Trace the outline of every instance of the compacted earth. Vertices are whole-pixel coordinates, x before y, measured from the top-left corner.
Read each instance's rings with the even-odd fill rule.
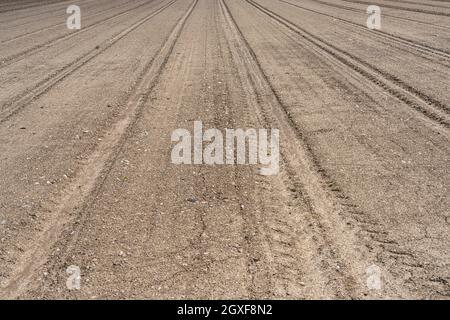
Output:
[[[0,3],[0,299],[320,299],[449,299],[450,289],[450,1],[391,0],[77,0],[81,13],[81,29],[68,29],[66,22],[70,15],[65,11],[72,1],[5,0]],[[179,128],[192,132],[196,121],[201,121],[204,129],[279,129],[279,170],[273,175],[260,175],[263,164],[174,164],[172,133]],[[366,27],[368,5],[381,7],[381,30]]]

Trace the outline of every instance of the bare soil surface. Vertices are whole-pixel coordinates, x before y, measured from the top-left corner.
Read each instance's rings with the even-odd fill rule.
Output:
[[[347,0],[81,0],[82,29],[69,31],[66,26],[68,1],[9,0],[0,4],[0,299],[366,299],[450,299],[450,89],[450,3],[446,1],[390,0],[365,1]],[[171,162],[172,132],[180,127],[193,132],[194,121],[202,121],[204,128],[275,128],[280,130],[280,169],[278,175],[260,175],[260,165],[176,165]],[[382,8],[382,30],[368,30],[366,7],[374,3]],[[81,287],[77,290],[68,290],[68,266],[81,268]],[[380,272],[381,288],[368,286],[374,265]]]

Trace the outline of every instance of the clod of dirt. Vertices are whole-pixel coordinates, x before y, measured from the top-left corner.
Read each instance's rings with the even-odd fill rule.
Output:
[[[189,198],[186,200],[192,203],[196,203],[197,201],[198,200],[194,197],[190,197],[192,198]]]

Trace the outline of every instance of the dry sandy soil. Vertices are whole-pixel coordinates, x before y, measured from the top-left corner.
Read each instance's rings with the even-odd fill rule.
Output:
[[[1,0],[0,6],[0,299],[194,298],[291,299],[450,298],[450,144],[450,1],[267,0],[79,0],[83,23],[80,31],[66,29],[66,9],[73,1]],[[205,128],[278,128],[280,132],[280,174],[260,176],[257,165],[176,165],[171,163],[171,133],[178,128],[192,129],[195,120],[201,120]],[[368,4],[382,7],[382,30],[369,30],[366,26]],[[81,269],[81,289],[69,291],[67,268],[73,264]],[[381,290],[366,285],[374,264],[381,272]]]

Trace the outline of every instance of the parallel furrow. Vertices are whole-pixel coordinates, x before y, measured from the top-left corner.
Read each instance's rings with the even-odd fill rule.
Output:
[[[390,260],[395,262],[395,264],[409,270],[413,270],[417,280],[421,279],[421,273],[425,273],[425,267],[415,254],[408,252],[406,256],[399,258],[398,253],[405,252],[404,248],[396,241],[391,238],[377,219],[368,215],[359,208],[332,177],[328,171],[321,164],[320,159],[317,158],[311,147],[313,144],[309,137],[308,133],[304,132],[291,115],[289,108],[283,104],[282,100],[277,93],[271,84],[269,79],[266,74],[265,78],[284,113],[287,120],[297,135],[307,153],[306,157],[311,161],[314,172],[320,176],[322,181],[321,185],[328,190],[328,196],[321,199],[317,188],[311,188],[311,178],[296,179],[296,175],[301,175],[302,170],[295,168],[291,173],[292,180],[298,183],[298,188],[305,197],[310,199],[312,208],[317,208],[325,204],[328,200],[333,202],[335,206],[331,206],[325,210],[329,215],[336,209],[341,212],[339,216],[350,216],[356,221],[361,231],[367,235],[372,240],[367,244],[372,247],[375,243],[379,249],[388,254]],[[319,215],[317,215],[315,230],[321,230],[326,235],[331,232],[338,232],[341,221],[336,221],[331,230],[325,228],[321,224]],[[394,293],[403,296],[409,296],[410,294],[406,288]],[[432,291],[438,293],[433,286],[428,286],[425,281],[423,285]],[[301,158],[297,155],[294,155],[292,161],[296,161]],[[295,154],[296,151],[289,150],[288,154]],[[257,62],[256,54],[252,53]],[[292,170],[286,165],[287,170]],[[268,110],[269,115],[273,113]],[[310,183],[304,184],[306,180]],[[324,52],[320,52],[321,57]],[[293,141],[290,137],[289,141]],[[337,241],[341,241],[338,237]],[[249,2],[253,0],[246,0]]]
[[[34,46],[16,54],[3,58],[0,64],[0,69],[24,59],[30,55],[35,54],[52,46],[56,43],[67,40],[73,37],[77,36],[111,20],[112,20],[127,14],[148,4],[147,1],[132,8],[126,10],[104,19],[95,22],[88,26],[86,26],[79,31],[63,35],[56,37],[38,45]]]
[[[330,59],[338,62],[373,83],[403,102],[410,107],[446,128],[450,128],[450,122],[449,117],[450,111],[450,107],[405,83],[396,76],[386,72],[374,66],[350,53],[338,48],[330,43],[309,32],[274,12],[251,0],[245,0],[251,5],[283,26],[302,37],[298,40],[305,40],[309,44],[310,48],[319,52],[320,56],[325,56]]]
[[[409,252],[408,261],[398,260],[394,253],[403,251],[402,247],[387,234],[380,223],[361,210],[343,190],[322,165],[312,149],[312,143],[307,133],[300,127],[292,116],[288,107],[284,104],[261,65],[257,56],[231,16],[241,38],[240,47],[245,47],[252,59],[243,64],[253,69],[246,72],[247,76],[252,76],[252,71],[261,74],[254,79],[249,79],[256,93],[260,91],[256,104],[268,125],[279,128],[282,135],[282,141],[288,141],[283,147],[281,152],[284,168],[295,187],[293,193],[305,201],[311,214],[307,221],[313,229],[317,247],[326,260],[323,267],[331,275],[330,284],[334,283],[337,296],[345,297],[349,296],[356,297],[358,292],[357,279],[346,264],[347,260],[341,258],[340,250],[348,255],[354,255],[353,261],[357,264],[368,266],[367,262],[359,254],[365,250],[360,247],[357,251],[353,251],[347,239],[357,239],[358,246],[362,239],[352,232],[346,234],[345,222],[342,217],[350,217],[356,221],[359,229],[371,239],[370,245],[376,244],[381,250],[389,252],[393,260],[407,268],[413,266],[418,270],[424,267],[415,255]],[[392,295],[409,296],[407,289],[393,289]],[[333,274],[333,269],[336,265],[345,266]],[[237,55],[246,57],[242,51]],[[227,8],[225,1],[223,6]]]
[[[308,148],[305,144],[305,139],[298,127],[289,116],[285,106],[273,88],[256,55],[239,28],[225,1],[219,1],[223,7],[223,13],[230,29],[229,33],[233,32],[233,40],[239,49],[234,48],[233,56],[236,60],[236,65],[243,67],[247,70],[241,72],[249,78],[244,81],[253,89],[256,99],[253,103],[256,112],[260,114],[266,125],[272,127],[280,129],[282,141],[286,141],[281,151],[281,156],[284,163],[283,167],[295,187],[295,196],[303,201],[308,207],[309,214],[308,221],[315,230],[316,245],[323,261],[323,274],[330,275],[330,282],[336,290],[335,294],[342,298],[356,295],[356,277],[351,273],[349,268],[345,267],[346,263],[339,254],[339,248],[344,248],[336,242],[337,238],[331,235],[328,224],[323,221],[326,212],[335,212],[333,201],[328,191],[323,188],[323,184],[318,170],[314,169],[315,165]],[[287,270],[289,266],[285,265],[279,267]],[[337,265],[344,266],[339,270],[335,269]],[[283,250],[284,254],[289,255],[289,251]],[[309,181],[307,185],[301,181]]]
[[[80,231],[87,218],[84,214],[89,206],[93,204],[115,162],[137,120],[141,117],[145,104],[158,81],[169,59],[187,21],[197,4],[198,0],[194,0],[184,15],[178,21],[165,40],[157,54],[148,62],[135,83],[134,87],[123,101],[128,110],[125,118],[120,120],[105,136],[101,143],[89,158],[86,165],[77,176],[75,180],[68,188],[66,194],[60,202],[55,212],[55,220],[48,223],[43,229],[41,233],[35,240],[33,244],[23,255],[8,283],[3,289],[0,297],[15,298],[26,291],[29,281],[33,279],[36,270],[44,265],[47,260],[49,249],[58,239],[66,223],[70,223],[64,215],[70,212],[76,212],[79,216],[81,222],[74,226],[74,230]],[[77,241],[77,232],[75,231],[66,246],[65,259],[70,256],[70,244]]]
[[[383,17],[390,17],[398,20],[402,20],[416,23],[431,26],[445,30],[450,30],[450,27],[439,25],[410,18],[402,17],[390,14],[383,12]],[[333,7],[345,10],[350,11],[356,12],[360,14],[364,12],[363,11],[352,7],[328,2],[320,0],[311,0],[317,3],[319,3],[329,7]]]
[[[436,48],[408,39],[388,33],[384,31],[378,30],[371,30],[371,32],[367,32],[367,28],[351,21],[344,19],[308,8],[283,0],[279,0],[279,1],[298,8],[321,15],[326,16],[357,28],[357,29],[365,32],[364,35],[390,41],[391,43],[395,43],[404,46],[406,51],[406,48],[410,48],[414,49],[423,54],[432,58],[437,57],[450,61],[450,52]],[[440,63],[440,61],[435,59],[429,59],[435,62]],[[448,64],[443,64],[448,67]]]
[[[98,49],[94,48],[82,56],[60,69],[52,73],[52,74],[41,81],[32,88],[28,89],[24,92],[15,97],[3,106],[4,111],[0,113],[0,124],[5,122],[17,114],[32,102],[47,92],[53,87],[68,76],[111,47],[120,40],[146,22],[174,4],[178,0],[173,0],[155,11],[151,14],[132,25],[101,44]]]
[[[423,1],[421,2],[408,1],[404,0],[400,0],[394,1],[396,0],[392,0],[390,1],[397,2],[410,4],[417,5],[426,6],[434,8],[441,8],[450,9],[450,7],[448,6],[433,4],[423,3]]]
[[[409,8],[405,7],[386,4],[385,3],[369,2],[357,0],[341,0],[343,1],[353,3],[368,5],[377,5],[382,7],[396,9],[406,11],[421,13],[434,15],[450,17],[450,13],[447,13],[434,11],[422,9]]]
[[[7,23],[15,21],[19,19],[21,20],[39,16],[46,15],[50,13],[54,13],[61,12],[62,9],[64,13],[65,12],[65,8],[57,8],[59,9],[54,9],[52,10],[48,9],[42,12],[34,13],[27,15],[22,15],[19,17],[15,17],[11,19],[5,19],[1,21],[0,22],[1,23]],[[19,26],[30,23],[31,22],[35,22],[38,20],[33,20],[23,24],[16,25],[14,26]],[[87,4],[96,0],[85,0]],[[82,3],[78,3],[78,5],[84,4]],[[41,4],[37,6],[45,6]],[[70,5],[70,1],[65,1],[68,2]],[[64,3],[65,2],[61,2],[60,4]],[[13,11],[17,11],[15,10],[10,10]],[[39,18],[42,19],[42,18],[43,17]]]
[[[54,25],[44,27],[37,30],[35,30],[19,35],[6,39],[1,41],[0,44],[4,44],[9,43],[28,36],[34,35],[41,32],[50,30],[51,29],[60,26],[65,26],[65,22],[61,22],[63,23],[53,24]],[[129,2],[119,4],[101,12],[85,17],[84,18],[84,19],[88,19],[108,12],[128,5],[132,1],[127,1]]]
[[[68,2],[65,0],[53,0],[51,1],[47,1],[44,3],[37,1],[39,3],[22,6],[10,8],[0,8],[0,13],[4,13],[9,12],[20,10],[42,6],[48,4],[54,4]]]

